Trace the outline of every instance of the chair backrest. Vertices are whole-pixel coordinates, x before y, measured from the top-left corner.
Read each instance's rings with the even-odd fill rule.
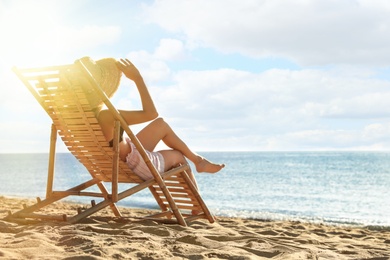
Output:
[[[87,95],[91,94],[94,90],[90,83],[82,73],[76,63],[69,65],[49,67],[36,69],[14,70],[24,82],[34,96],[52,119],[53,123],[57,130],[59,135],[69,150],[87,169],[92,176],[103,181],[111,181],[112,177],[114,151],[106,140],[99,124],[95,113],[88,102]],[[119,161],[119,169],[118,182],[123,183],[139,183],[144,181],[133,173],[124,162]]]

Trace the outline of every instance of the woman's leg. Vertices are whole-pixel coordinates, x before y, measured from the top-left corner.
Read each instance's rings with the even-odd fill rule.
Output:
[[[217,164],[209,162],[208,160],[191,151],[187,145],[180,139],[166,122],[162,118],[158,118],[153,121],[138,133],[137,137],[140,141],[146,150],[153,152],[159,142],[162,141],[170,148],[178,151],[191,161],[193,162],[196,168],[197,172],[204,172],[213,173],[217,172],[225,166],[222,164]],[[112,140],[113,136],[113,131],[114,119],[111,113],[106,110],[102,110],[99,115],[98,119],[103,131],[107,141]],[[125,111],[121,111],[121,113],[125,113]]]
[[[157,118],[157,119],[153,121],[138,133],[137,137],[140,141],[146,150],[153,151],[159,142],[162,141],[170,148],[178,151],[187,158],[194,163],[197,171],[202,172],[215,173],[222,169],[225,166],[222,164],[218,164],[212,163],[207,160],[199,155],[190,150],[188,146],[182,141],[165,121],[161,118]]]
[[[184,165],[188,164],[188,163],[182,153],[176,150],[163,150],[158,152],[161,153],[164,158],[165,165],[163,170],[167,171],[171,169],[180,165]],[[195,177],[192,172],[190,167],[189,170],[186,171],[196,188],[198,187],[197,184]]]

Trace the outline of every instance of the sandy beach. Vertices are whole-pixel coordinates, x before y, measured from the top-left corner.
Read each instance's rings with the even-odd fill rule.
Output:
[[[290,221],[273,221],[218,217],[217,223],[211,224],[202,220],[193,222],[187,227],[169,224],[162,224],[147,220],[141,220],[136,218],[145,214],[146,209],[136,209],[120,208],[126,219],[117,219],[109,212],[104,210],[86,219],[82,223],[74,224],[68,224],[52,222],[24,223],[12,223],[4,220],[9,210],[13,212],[21,208],[23,203],[32,204],[33,200],[28,199],[12,198],[0,196],[0,203],[0,259],[7,259],[371,259],[379,260],[390,259],[390,229],[363,227],[336,226]],[[84,205],[70,203],[57,203],[49,211],[59,214],[74,212],[79,207]]]

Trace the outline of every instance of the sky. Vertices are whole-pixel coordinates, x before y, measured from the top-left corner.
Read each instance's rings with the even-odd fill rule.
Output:
[[[0,153],[48,152],[51,120],[12,71],[13,66],[25,68],[69,64],[86,55],[95,60],[107,57],[128,58],[139,68],[146,82],[160,114],[194,151],[390,151],[390,2],[386,0],[227,0],[166,0],[162,1],[118,0],[113,1],[93,0],[11,0],[0,0]],[[140,109],[140,102],[134,83],[123,77],[120,88],[111,100],[119,109]],[[56,150],[63,153],[67,149],[59,142]],[[145,125],[132,126],[135,133]]]

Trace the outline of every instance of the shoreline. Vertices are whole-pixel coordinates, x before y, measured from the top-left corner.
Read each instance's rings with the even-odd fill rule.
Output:
[[[68,224],[52,222],[41,222],[30,224],[22,224],[4,221],[9,209],[13,212],[21,208],[23,203],[29,204],[35,202],[33,199],[7,196],[0,196],[0,240],[4,241],[0,247],[0,258],[7,259],[80,259],[117,259],[140,258],[167,259],[184,259],[188,258],[205,259],[209,258],[224,259],[360,259],[390,259],[390,229],[371,229],[367,227],[345,226],[337,226],[296,221],[282,221],[221,217],[217,217],[217,222],[212,224],[202,220],[195,221],[187,227],[177,225],[157,223],[153,221],[136,219],[151,210],[119,207],[125,216],[130,216],[127,220],[114,218],[112,213],[105,209],[76,224]],[[69,212],[74,212],[79,205],[87,205],[82,203],[64,202],[58,202],[49,210],[53,213],[58,214]]]
[[[339,220],[324,219],[319,217],[300,217],[285,215],[278,213],[265,213],[263,217],[258,217],[244,216],[241,214],[237,214],[240,216],[225,215],[221,215],[215,214],[216,218],[221,218],[244,219],[258,221],[276,221],[299,222],[311,224],[325,225],[339,227],[352,227],[365,228],[375,230],[390,230],[390,225],[372,224],[367,224],[351,220],[347,220],[343,221]],[[124,205],[119,203],[118,207],[129,210],[151,211],[160,209],[156,206],[155,208],[147,207],[141,207]],[[32,205],[36,201],[36,197],[31,196],[15,195],[0,195],[0,201],[3,197],[7,198],[24,200],[24,199],[32,201]],[[89,201],[65,199],[59,202],[77,205],[89,205]],[[111,216],[110,212],[107,216]]]
[[[339,227],[352,227],[365,228],[375,230],[390,230],[390,225],[372,224],[367,224],[351,220],[347,220],[343,221],[339,220],[325,219],[318,217],[306,217],[308,216],[299,217],[281,214],[279,213],[270,213],[266,212],[268,213],[264,213],[264,217],[253,217],[249,216],[247,217],[242,214],[236,214],[240,216],[226,215],[221,215],[215,214],[216,218],[221,218],[244,219],[258,221],[276,221],[299,222],[311,224],[325,225]],[[124,209],[131,210],[150,211],[159,210],[156,204],[156,208],[148,207],[141,207],[124,205],[119,202],[119,207]],[[0,195],[0,201],[2,197],[6,198],[24,200],[31,200],[31,204],[35,203],[36,197],[31,196],[15,195]],[[89,205],[89,201],[79,200],[65,199],[59,202],[64,203],[76,205]],[[107,216],[111,216],[110,211]]]

